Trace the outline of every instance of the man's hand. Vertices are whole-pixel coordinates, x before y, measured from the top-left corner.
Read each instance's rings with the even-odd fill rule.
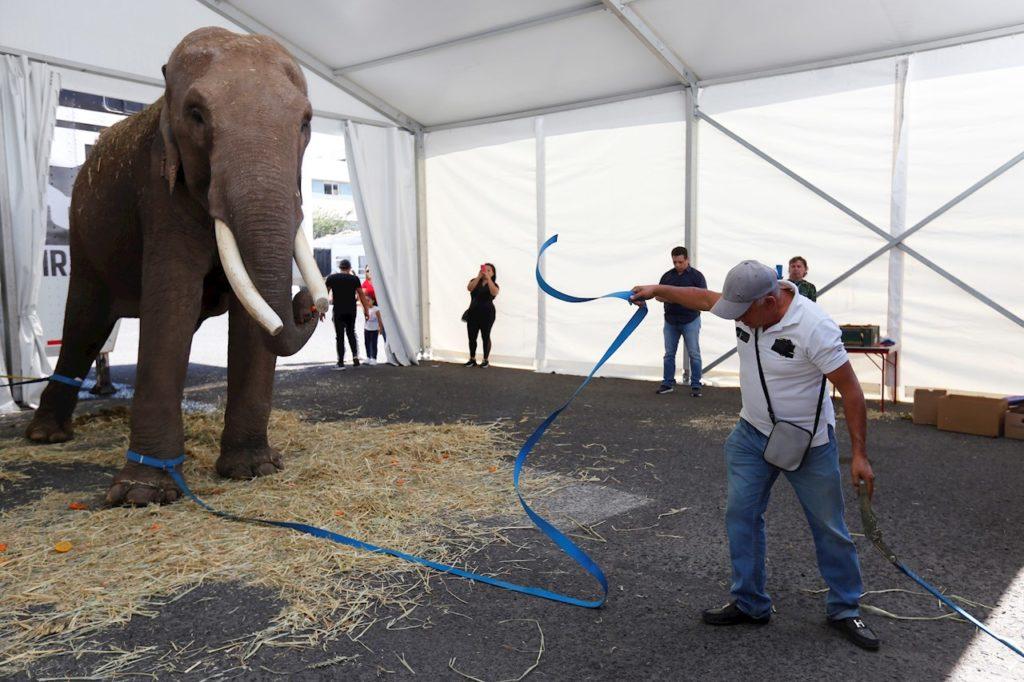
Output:
[[[851,465],[851,475],[853,486],[858,489],[862,480],[865,483],[869,500],[873,495],[873,488],[874,476],[872,468],[866,455],[855,455],[852,460]]]
[[[656,294],[656,290],[659,285],[638,285],[631,290],[633,294],[630,299],[630,302],[640,305],[645,305],[645,301],[655,298]]]

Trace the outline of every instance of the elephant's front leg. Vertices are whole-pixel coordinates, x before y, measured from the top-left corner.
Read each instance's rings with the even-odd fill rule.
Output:
[[[224,477],[244,480],[275,473],[283,467],[280,454],[269,445],[267,437],[268,422],[272,401],[274,375],[277,357],[266,348],[262,337],[264,333],[233,295],[229,310],[229,346],[227,399],[224,430],[221,441],[221,453],[216,463],[217,472]]]
[[[135,392],[131,406],[129,447],[136,453],[158,459],[175,459],[184,453],[184,434],[181,405],[193,333],[201,311],[203,277],[212,244],[190,242],[186,236],[159,244],[144,256],[142,289],[140,304],[140,333]],[[106,497],[110,504],[143,505],[176,501],[181,494],[172,478],[162,470],[129,461],[115,477]]]

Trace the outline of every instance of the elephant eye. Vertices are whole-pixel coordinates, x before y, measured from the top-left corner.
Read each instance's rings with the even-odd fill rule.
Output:
[[[301,126],[301,130],[304,134],[305,133],[310,131],[310,120],[307,119],[302,122]]]
[[[201,125],[205,124],[204,118],[202,113],[198,107],[193,106],[188,109],[188,115],[191,120],[195,123]]]

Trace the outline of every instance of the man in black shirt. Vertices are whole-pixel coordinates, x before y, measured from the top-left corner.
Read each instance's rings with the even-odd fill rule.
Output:
[[[358,347],[355,332],[356,308],[357,295],[364,309],[364,317],[368,314],[369,306],[358,277],[351,272],[351,264],[346,258],[339,262],[339,272],[329,276],[325,281],[333,304],[333,319],[336,333],[337,367],[344,370],[344,337],[347,336],[352,354],[353,366],[359,366]]]
[[[664,342],[665,346],[663,380],[656,393],[664,394],[674,391],[676,355],[680,336],[683,337],[685,351],[689,359],[689,374],[692,397],[701,397],[701,357],[699,345],[699,334],[701,323],[699,311],[686,308],[678,304],[665,302]],[[702,273],[689,265],[688,252],[685,247],[677,246],[670,251],[674,267],[661,277],[660,284],[674,286],[707,288],[706,281]]]

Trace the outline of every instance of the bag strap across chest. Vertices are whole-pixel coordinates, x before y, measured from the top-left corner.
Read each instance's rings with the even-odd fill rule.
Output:
[[[765,397],[770,419],[773,425],[777,422],[770,398],[766,381],[760,357],[759,348],[759,328],[754,328],[754,347],[760,381]],[[821,382],[812,434],[817,433],[825,392],[826,382],[826,378],[823,374]]]

